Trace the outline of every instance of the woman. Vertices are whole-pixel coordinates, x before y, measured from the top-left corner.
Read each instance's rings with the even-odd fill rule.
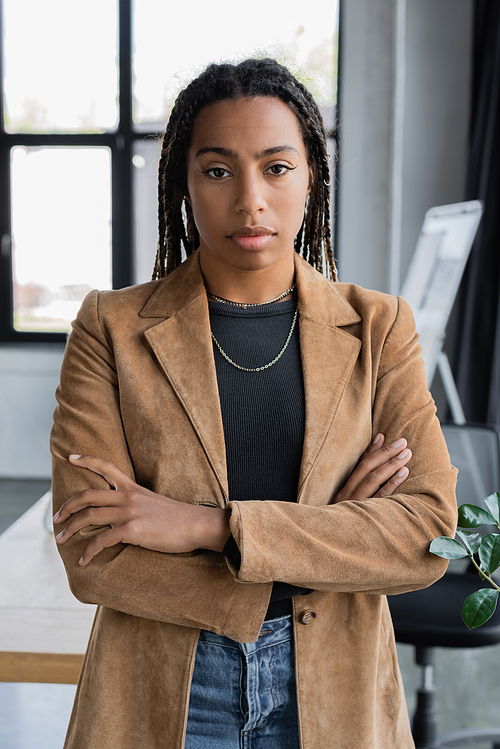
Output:
[[[87,297],[74,324],[62,369],[53,434],[55,524],[64,526],[57,539],[73,592],[82,601],[100,604],[82,670],[66,747],[264,748],[409,749],[412,744],[386,596],[427,586],[444,573],[445,562],[427,551],[432,538],[452,532],[455,521],[454,476],[428,390],[411,314],[404,301],[351,285],[332,283],[317,272],[326,265],[336,281],[328,218],[328,167],[324,130],[318,108],[304,87],[273,60],[248,60],[238,65],[212,65],[179,95],[165,133],[160,164],[160,239],[154,282]],[[189,259],[181,263],[181,242]]]

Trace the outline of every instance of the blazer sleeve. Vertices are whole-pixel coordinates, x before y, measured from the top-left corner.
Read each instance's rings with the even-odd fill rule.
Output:
[[[328,504],[332,497],[325,497],[324,505],[315,501],[314,505],[277,502],[236,501],[231,503],[231,530],[241,552],[241,566],[237,570],[228,563],[237,580],[259,582],[277,580],[319,590],[386,594],[399,593],[426,587],[444,574],[448,563],[427,551],[431,540],[440,535],[452,535],[456,524],[455,469],[451,466],[445,442],[436,416],[434,403],[427,388],[424,365],[411,311],[407,303],[400,299],[378,358],[374,363],[376,379],[372,411],[372,434],[383,433],[392,440],[404,435],[413,452],[409,477],[400,488],[401,492],[388,497]]]
[[[58,548],[63,560],[72,592],[82,602],[102,605],[131,615],[187,626],[205,628],[231,636],[232,632],[255,639],[270,596],[271,586],[258,584],[246,586],[236,584],[221,554],[208,551],[188,554],[166,554],[131,545],[119,544],[100,552],[84,569],[77,563],[86,545],[103,528],[87,527]],[[98,292],[92,292],[84,301],[69,338],[62,366],[60,384],[56,393],[57,402],[51,438],[51,449],[53,460],[53,507],[55,513],[65,501],[75,494],[86,489],[110,488],[104,479],[88,470],[72,466],[67,459],[70,453],[94,455],[108,459],[130,477],[134,479],[134,470],[121,418],[119,384],[113,350],[100,325],[97,309]]]

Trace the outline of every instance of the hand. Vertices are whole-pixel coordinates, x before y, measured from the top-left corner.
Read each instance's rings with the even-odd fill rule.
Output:
[[[81,529],[91,526],[112,526],[95,535],[85,549],[79,563],[84,566],[103,549],[119,543],[131,544],[166,553],[179,553],[192,551],[201,548],[221,551],[229,535],[229,510],[184,503],[157,494],[138,485],[110,462],[96,457],[72,455],[68,458],[72,464],[92,471],[102,476],[115,489],[85,490],[75,495],[64,503],[53,519],[56,525],[70,521],[55,539],[58,544],[64,544]]]
[[[338,492],[333,501],[334,504],[342,501],[384,497],[393,494],[406,479],[410,473],[406,465],[413,455],[407,447],[406,439],[400,439],[386,446],[384,435],[378,434],[373,442],[362,455],[355,469],[342,489]]]

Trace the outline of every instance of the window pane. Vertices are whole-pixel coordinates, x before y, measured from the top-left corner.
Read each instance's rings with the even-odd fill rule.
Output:
[[[141,283],[151,280],[156,253],[158,238],[158,164],[161,151],[161,140],[153,138],[149,138],[145,140],[135,141],[133,145],[133,189],[134,211],[134,283]]]
[[[117,16],[117,0],[4,0],[5,129],[10,132],[91,132],[115,129],[118,121]]]
[[[111,288],[111,154],[109,148],[76,148],[54,147],[35,148],[15,147],[11,152],[13,259],[14,287],[14,328],[19,331],[67,331],[85,295],[94,288]]]
[[[320,105],[331,107],[336,100],[337,44],[337,0],[317,0],[313,3],[305,3],[301,0],[289,0],[285,5],[264,0],[253,0],[250,11],[242,14],[232,0],[196,1],[188,6],[182,3],[160,3],[156,0],[139,0],[135,3],[134,18],[134,122],[140,124],[164,122],[178,91],[208,63],[229,59],[238,59],[264,53],[290,65],[311,91]]]

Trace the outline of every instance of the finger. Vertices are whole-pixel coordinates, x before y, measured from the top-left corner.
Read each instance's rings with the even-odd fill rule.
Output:
[[[123,514],[118,508],[103,507],[101,508],[89,507],[74,515],[68,524],[56,537],[56,543],[60,545],[66,542],[73,536],[81,530],[90,526],[97,526],[116,525],[124,521]]]
[[[406,448],[396,456],[372,471],[363,479],[353,494],[353,498],[360,499],[373,497],[386,482],[395,477],[398,472],[411,460],[412,454],[410,450]]]
[[[403,439],[398,440],[389,445],[385,446],[385,437],[376,443],[374,442],[362,456],[359,462],[343,488],[339,494],[341,500],[349,498],[354,494],[369,475],[388,462],[406,449],[407,441]],[[373,481],[369,482],[376,490],[380,484],[376,486]],[[392,474],[385,476],[384,481]],[[399,470],[401,463],[395,470]],[[374,447],[375,444],[375,449],[369,449]]]
[[[366,476],[368,472],[373,471],[377,469],[404,452],[407,447],[407,441],[403,438],[388,445],[383,444],[381,448],[363,455],[358,464],[353,474],[357,476],[359,481],[359,476]]]
[[[132,479],[119,469],[110,461],[93,456],[70,455],[69,460],[72,464],[81,467],[86,468],[100,475],[115,489],[128,489],[132,485],[136,486]]]
[[[88,507],[95,507],[114,506],[118,505],[120,501],[120,497],[118,493],[111,489],[105,489],[103,490],[85,490],[74,495],[62,505],[58,512],[54,515],[53,520],[55,525],[63,523],[72,515],[79,512]]]
[[[86,468],[97,474],[101,475],[115,490],[120,489],[127,490],[137,486],[134,481],[112,463],[106,460],[92,456],[84,456],[73,454],[69,456],[70,463],[79,467]],[[53,518],[54,525],[63,522],[69,515],[64,512],[73,498],[65,502]],[[79,505],[77,510],[72,510],[77,511],[83,507]]]
[[[85,566],[99,553],[106,548],[109,548],[119,543],[124,542],[124,526],[120,526],[118,527],[109,529],[95,535],[85,549],[79,561],[80,566]]]
[[[407,441],[405,438],[401,438],[389,444],[382,444],[379,450],[372,453],[368,460],[375,463],[380,464],[386,459],[393,457],[398,454],[407,447]]]
[[[376,498],[381,498],[389,496],[396,493],[399,488],[404,482],[408,477],[409,473],[409,469],[406,467],[402,468],[382,486],[374,496]]]
[[[381,487],[399,471],[403,467],[410,461],[412,454],[410,450],[405,448],[392,458],[387,460],[369,472],[365,461],[357,467],[344,487],[336,496],[334,500],[335,503],[348,500],[361,500],[374,497]]]
[[[363,454],[362,458],[365,456],[370,454],[377,450],[382,448],[385,442],[385,437],[382,433],[378,433],[372,442]]]
[[[385,444],[385,441],[380,441],[380,447],[367,451],[362,456],[353,474],[362,475],[381,466],[404,451],[407,447],[407,439],[401,438],[390,444]]]
[[[382,433],[378,433],[365,451],[361,456],[360,461],[359,459],[358,464],[365,458],[369,455],[373,453],[382,448],[385,442],[385,437]]]

